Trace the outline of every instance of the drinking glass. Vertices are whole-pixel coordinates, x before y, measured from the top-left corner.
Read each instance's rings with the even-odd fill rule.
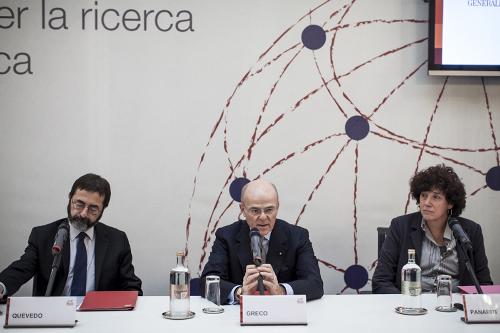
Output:
[[[439,275],[437,278],[436,295],[437,293],[437,305],[436,310],[443,312],[451,312],[457,310],[453,307],[452,300],[452,279],[450,275]]]
[[[216,314],[224,312],[224,310],[220,302],[220,277],[218,276],[210,275],[205,278],[205,299],[201,301],[203,302],[203,306],[202,311],[209,314]]]

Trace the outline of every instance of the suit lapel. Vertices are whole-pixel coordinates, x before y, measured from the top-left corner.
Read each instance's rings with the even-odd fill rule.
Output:
[[[421,253],[422,249],[422,243],[423,231],[421,227],[422,217],[423,216],[420,213],[413,215],[411,222],[411,230],[410,235],[413,245],[414,250],[415,248],[416,262],[418,264],[420,264]]]
[[[286,231],[284,228],[284,222],[276,219],[276,223],[271,234],[267,256],[266,263],[271,264],[276,275],[284,268],[283,263],[286,256],[287,249],[287,236]]]
[[[250,239],[249,234],[250,230],[246,221],[240,221],[240,226],[239,231],[236,236],[236,244],[237,252],[239,260],[243,273],[246,271],[246,265],[252,262],[252,253],[250,245]]]
[[[104,260],[108,246],[109,241],[107,232],[98,222],[94,228],[96,240],[95,245],[95,289],[99,291],[99,285],[100,277],[102,272],[102,268]]]

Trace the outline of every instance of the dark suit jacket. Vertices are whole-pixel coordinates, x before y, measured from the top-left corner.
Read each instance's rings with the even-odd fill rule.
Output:
[[[95,290],[137,290],[142,296],[141,281],[134,273],[131,251],[127,236],[124,232],[99,222],[95,226]],[[0,281],[5,284],[9,296],[13,294],[25,283],[34,277],[33,288],[33,296],[44,296],[50,275],[53,258],[51,251],[59,224],[66,219],[62,219],[52,223],[33,228],[28,241],[28,245],[20,259],[14,262],[0,273]],[[69,271],[70,253],[69,240],[66,240],[63,248],[61,265],[55,279],[52,295],[60,296],[63,291]]]
[[[296,294],[305,294],[308,300],[321,298],[323,294],[323,285],[317,261],[306,229],[289,224],[281,220],[276,220],[270,239],[266,262],[271,264],[279,282],[289,284]],[[218,229],[209,259],[202,272],[202,284],[206,275],[219,275],[221,279],[221,301],[225,303],[230,292],[237,284],[241,286],[247,265],[253,264],[249,234],[250,230],[246,221],[240,221]]]
[[[425,234],[421,227],[422,216],[419,211],[393,219],[383,244],[376,269],[372,279],[372,289],[374,293],[401,293],[401,268],[408,262],[408,249],[415,249],[416,255],[416,263],[420,265],[423,238]],[[458,220],[463,229],[468,235],[473,245],[473,256],[471,263],[480,284],[493,284],[488,266],[487,258],[485,253],[483,237],[480,225],[470,220],[458,217]],[[473,285],[473,281],[468,272],[465,266],[465,259],[461,251],[457,251],[459,266],[459,277],[460,285]]]

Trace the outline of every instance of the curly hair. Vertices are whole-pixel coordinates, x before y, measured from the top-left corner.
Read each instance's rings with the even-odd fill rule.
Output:
[[[419,203],[421,192],[428,191],[434,189],[438,189],[444,193],[447,201],[453,205],[452,212],[452,216],[456,217],[460,216],[466,205],[466,194],[464,186],[462,182],[452,168],[442,164],[440,165],[432,166],[415,174],[410,180],[410,192],[414,199]]]

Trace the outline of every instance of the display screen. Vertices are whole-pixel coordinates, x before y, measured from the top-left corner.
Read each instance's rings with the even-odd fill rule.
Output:
[[[430,4],[429,27],[429,75],[459,75],[482,76],[500,76],[500,0],[433,0]]]

